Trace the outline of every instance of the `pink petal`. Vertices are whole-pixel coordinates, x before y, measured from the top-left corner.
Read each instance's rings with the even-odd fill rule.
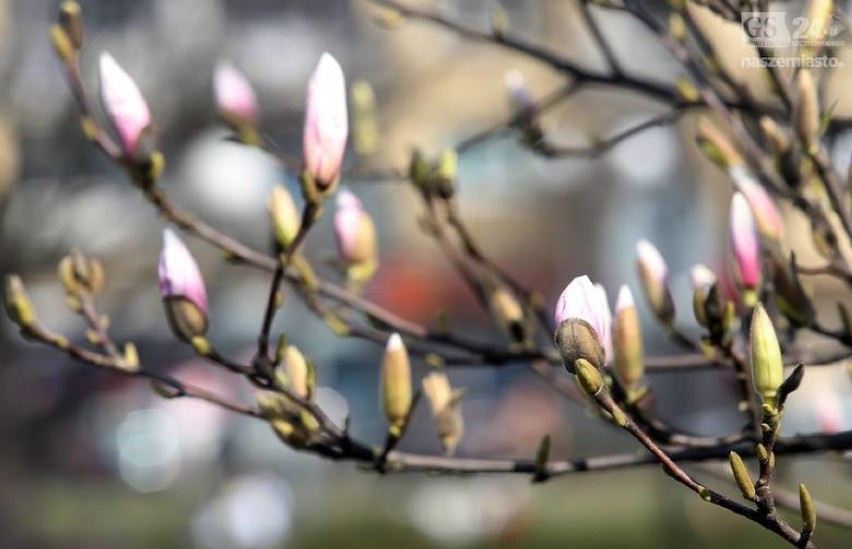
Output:
[[[306,113],[303,134],[303,149],[305,168],[312,176],[315,182],[322,187],[330,185],[338,178],[345,152],[348,129],[348,120],[345,77],[339,64],[329,53],[324,53],[309,81],[307,95]]]
[[[760,247],[753,215],[746,199],[741,193],[735,193],[732,200],[730,215],[730,233],[734,256],[737,275],[740,283],[747,289],[756,289],[760,283],[761,277],[761,270]]]
[[[208,313],[208,306],[205,285],[199,267],[184,243],[172,230],[167,228],[164,232],[164,240],[158,268],[160,291],[161,297],[183,297],[190,300],[204,313]]]
[[[232,114],[253,125],[257,124],[258,110],[256,94],[245,76],[231,64],[226,62],[220,62],[215,69],[214,80],[214,91],[218,108],[223,112]]]
[[[102,105],[111,123],[118,134],[122,150],[127,156],[134,156],[142,133],[151,123],[150,111],[146,102],[136,84],[133,80],[109,54],[103,53],[100,59],[100,90]]]

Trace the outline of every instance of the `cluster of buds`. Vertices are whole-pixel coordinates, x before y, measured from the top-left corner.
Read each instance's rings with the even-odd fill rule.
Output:
[[[67,303],[72,310],[79,311],[81,294],[85,293],[91,296],[96,296],[102,290],[104,281],[104,273],[102,265],[98,259],[88,257],[76,250],[69,255],[64,257],[60,262],[58,268],[58,275],[66,294]]]
[[[255,92],[246,77],[233,65],[227,62],[220,62],[216,67],[214,74],[214,94],[217,107],[221,117],[235,132],[240,141],[248,145],[258,145],[260,141],[258,130],[259,110]]]
[[[365,211],[361,202],[355,195],[347,190],[342,190],[338,195],[336,201],[337,209],[334,216],[334,229],[340,261],[349,281],[355,283],[363,283],[370,279],[378,267],[378,246],[375,225],[370,215]]]
[[[442,199],[447,200],[451,199],[455,192],[456,181],[458,174],[458,155],[455,149],[450,148],[444,150],[436,160],[429,162],[419,149],[415,149],[412,155],[409,167],[409,177],[414,185],[427,196],[437,196]]]
[[[303,449],[320,433],[320,425],[316,417],[305,405],[314,402],[316,390],[316,371],[312,362],[306,358],[296,346],[289,344],[286,337],[282,336],[279,340],[271,373],[275,386],[285,392],[264,391],[257,394],[256,399],[262,413],[281,440],[294,449]]]
[[[160,292],[170,326],[176,337],[185,342],[190,343],[203,354],[203,348],[207,345],[205,337],[208,327],[208,304],[204,281],[197,263],[181,239],[170,229],[165,229],[162,250],[159,262],[158,271]]]
[[[461,410],[461,400],[465,389],[453,389],[444,373],[434,372],[423,378],[422,383],[424,393],[429,400],[432,413],[435,419],[439,438],[446,455],[454,454],[464,432],[464,425]]]

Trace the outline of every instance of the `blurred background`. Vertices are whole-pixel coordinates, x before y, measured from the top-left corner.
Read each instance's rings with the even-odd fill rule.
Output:
[[[780,542],[756,526],[703,503],[654,469],[570,476],[532,487],[528,478],[412,476],[382,478],[295,453],[281,444],[264,424],[230,415],[203,403],[159,400],[144,382],[111,376],[24,341],[4,319],[0,334],[0,547],[183,547],[216,548],[329,547],[666,547],[771,546]],[[216,61],[227,58],[243,71],[258,91],[264,130],[285,154],[299,158],[305,83],[323,50],[340,60],[349,81],[366,80],[376,89],[380,143],[370,155],[347,154],[347,165],[403,169],[414,146],[431,155],[508,117],[512,113],[504,82],[508,70],[521,72],[534,98],[546,97],[566,81],[543,64],[498,47],[465,41],[444,30],[412,20],[390,30],[368,1],[176,0],[81,0],[88,34],[82,69],[93,86],[98,52],[109,51],[133,75],[151,106],[168,164],[163,184],[178,203],[256,248],[269,245],[265,200],[274,184],[295,182],[272,157],[227,141],[213,101],[211,78]],[[84,327],[67,309],[54,266],[73,247],[104,260],[108,287],[100,302],[116,341],[136,341],[144,364],[249,403],[253,397],[248,386],[198,359],[168,331],[158,294],[156,268],[163,222],[116,168],[82,137],[72,99],[46,35],[59,3],[54,0],[0,0],[0,270],[22,274],[43,321],[53,330],[83,341]],[[545,159],[526,149],[510,131],[468,149],[460,158],[459,196],[462,212],[489,256],[552,301],[568,281],[584,272],[604,284],[613,302],[620,283],[638,289],[633,250],[639,237],[653,241],[667,258],[683,330],[695,335],[687,270],[698,261],[725,272],[727,207],[732,185],[693,145],[694,116],[670,126],[656,126],[598,158]],[[522,366],[449,370],[452,384],[467,388],[463,411],[467,427],[461,456],[531,457],[544,434],[553,436],[553,459],[638,450],[635,444],[561,397]],[[444,310],[453,328],[485,341],[500,341],[473,297],[418,226],[418,201],[406,183],[350,180],[342,181],[361,198],[379,225],[382,266],[366,293],[403,316],[429,324]],[[351,412],[356,437],[379,442],[387,427],[378,407],[378,346],[335,337],[292,298],[275,324],[319,364],[319,402],[334,419]],[[268,275],[225,263],[214,249],[188,238],[211,293],[211,340],[234,357],[250,357],[268,292]],[[547,113],[541,121],[551,141],[568,146],[585,146],[666,110],[666,106],[616,89],[587,87]],[[663,374],[652,377],[659,415],[685,429],[712,436],[737,430],[733,378],[709,371],[695,375]],[[574,2],[557,0],[504,1],[514,32],[591,69],[606,70]],[[850,380],[842,364],[811,370],[787,413],[786,433],[849,429],[852,416]],[[619,59],[635,77],[673,82],[679,68],[637,24],[620,14],[595,12]],[[849,463],[840,456],[782,460],[779,482],[788,488],[803,480],[818,498],[852,508]],[[735,25],[720,25],[702,11],[696,15],[722,47],[723,56],[757,97],[768,97],[766,82],[758,69],[738,70],[740,57],[751,53],[738,41]],[[450,0],[423,4],[485,30],[496,1]],[[429,453],[440,451],[428,410],[422,405],[402,449]],[[842,116],[852,115],[848,68],[824,79],[824,102]],[[800,252],[800,263],[818,264],[804,221],[788,210],[789,245]],[[640,302],[649,355],[677,352]],[[327,218],[308,239],[308,255],[319,263],[335,251]],[[829,325],[835,302],[850,297],[827,280],[813,279]],[[849,533],[822,525],[815,540],[826,547],[848,547]],[[839,133],[831,142],[840,173],[845,173],[852,137]]]

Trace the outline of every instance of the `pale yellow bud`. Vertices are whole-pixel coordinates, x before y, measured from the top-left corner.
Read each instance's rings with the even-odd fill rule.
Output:
[[[463,389],[452,389],[447,378],[443,373],[434,372],[426,376],[422,381],[424,392],[429,400],[433,415],[435,419],[439,438],[446,454],[453,454],[455,451],[464,431],[463,417],[461,411],[461,399],[464,393]]]
[[[640,323],[638,313],[633,300],[632,294],[627,286],[623,286],[619,293],[617,301],[614,328],[615,371],[619,380],[627,389],[635,388],[644,375],[644,354]]]
[[[728,168],[745,164],[744,160],[726,135],[714,124],[704,117],[700,117],[698,121],[697,135],[696,136],[699,146],[710,159],[723,167]]]
[[[752,318],[750,334],[750,343],[753,379],[754,387],[765,403],[772,403],[783,381],[783,364],[781,352],[776,333],[769,316],[762,305],[758,303],[755,307]]]
[[[811,153],[815,152],[819,146],[820,112],[819,100],[813,76],[807,69],[803,69],[798,72],[797,85],[798,95],[795,107],[795,123],[798,134],[803,143],[806,152]]]
[[[382,364],[381,381],[381,388],[383,408],[386,417],[392,430],[403,430],[412,402],[412,390],[410,360],[407,351],[399,334],[395,333],[388,340]]]
[[[5,301],[7,312],[11,320],[23,327],[29,326],[35,322],[35,311],[31,300],[19,276],[13,274],[6,277],[5,292]]]
[[[287,378],[288,386],[296,396],[303,398],[307,398],[309,394],[308,381],[308,367],[305,358],[298,348],[292,345],[288,345],[284,353],[283,370]]]
[[[268,210],[275,238],[282,249],[287,249],[295,238],[299,230],[301,221],[301,217],[289,192],[282,186],[276,185],[273,190],[268,202]]]

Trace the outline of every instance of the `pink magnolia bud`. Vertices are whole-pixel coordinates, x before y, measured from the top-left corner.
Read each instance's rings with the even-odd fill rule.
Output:
[[[563,322],[569,319],[579,319],[588,323],[595,330],[599,343],[604,348],[606,364],[610,361],[612,350],[611,315],[605,293],[593,284],[588,276],[584,275],[573,279],[563,291],[558,300],[555,310],[555,322],[558,329]]]
[[[110,54],[102,53],[100,60],[100,94],[103,107],[110,122],[117,133],[120,141],[121,149],[126,157],[136,157],[138,145],[143,133],[151,124],[151,115],[147,104],[135,82],[114,59]]]
[[[640,239],[636,246],[638,268],[645,295],[654,313],[659,320],[665,323],[669,323],[674,319],[675,313],[674,304],[670,289],[667,266],[663,257],[654,245],[645,239]]]
[[[258,110],[256,95],[250,84],[243,74],[230,63],[221,61],[216,67],[214,75],[214,92],[217,105],[224,118],[230,122],[240,122],[253,126],[257,126]]]
[[[360,200],[352,193],[347,190],[342,190],[337,197],[337,210],[334,217],[334,228],[340,257],[346,264],[356,264],[369,262],[375,259],[376,253],[376,240],[375,229],[371,218],[364,210]]]
[[[308,86],[306,111],[303,135],[303,149],[305,169],[319,190],[326,190],[334,186],[338,180],[345,151],[348,132],[348,122],[345,78],[340,65],[330,54],[324,53],[310,79]]]
[[[206,315],[208,311],[208,306],[205,285],[201,274],[198,265],[181,239],[170,229],[165,229],[163,245],[158,268],[161,298],[185,298],[194,304],[200,312]]]
[[[731,168],[730,173],[739,191],[744,195],[751,209],[759,231],[764,238],[778,242],[784,236],[784,221],[773,199],[762,185],[742,166]]]
[[[738,281],[745,289],[754,290],[761,284],[761,265],[760,248],[754,219],[746,198],[739,192],[734,194],[731,205],[730,214],[730,235],[735,263],[734,270]]]
[[[690,279],[694,291],[704,290],[716,283],[717,279],[716,275],[710,268],[703,264],[695,264],[690,270]]]

